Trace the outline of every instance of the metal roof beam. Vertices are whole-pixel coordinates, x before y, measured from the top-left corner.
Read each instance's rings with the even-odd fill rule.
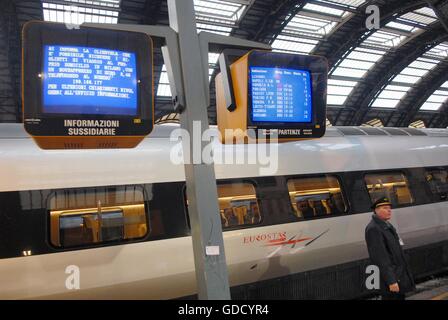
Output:
[[[280,33],[287,24],[303,7],[306,3],[306,0],[284,0],[280,2],[276,1],[270,9],[269,14],[264,17],[260,24],[261,26],[254,36],[251,40],[260,41],[267,40],[271,41]]]
[[[448,32],[448,16],[444,14],[444,13],[440,8],[440,4],[443,2],[436,0],[437,1],[431,0],[426,0],[426,1],[428,5],[434,12],[441,23],[447,32]]]
[[[156,25],[158,22],[159,17],[161,9],[163,3],[166,3],[166,0],[146,0],[145,5],[143,12],[143,16],[141,19],[141,24]]]
[[[428,128],[431,128],[434,122],[434,120],[438,118],[438,114],[436,113],[434,113],[430,119],[429,122],[428,120],[426,124],[425,122],[425,126]]]

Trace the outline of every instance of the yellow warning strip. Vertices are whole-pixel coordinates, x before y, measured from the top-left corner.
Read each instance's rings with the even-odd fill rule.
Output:
[[[436,296],[430,300],[445,300],[443,299],[448,298],[448,292],[444,293],[440,295]]]

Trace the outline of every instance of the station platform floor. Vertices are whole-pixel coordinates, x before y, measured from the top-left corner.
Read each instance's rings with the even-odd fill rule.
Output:
[[[436,276],[432,279],[417,283],[415,291],[406,296],[406,300],[443,300],[448,301],[448,272],[444,272],[443,274]],[[377,296],[367,299],[369,300],[381,300],[381,296]]]
[[[416,293],[406,298],[406,300],[448,300],[448,276],[444,276],[444,277],[432,279],[416,285],[417,288]]]

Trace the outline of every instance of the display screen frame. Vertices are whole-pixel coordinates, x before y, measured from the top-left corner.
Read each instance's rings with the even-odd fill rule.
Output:
[[[248,66],[249,71],[248,75],[249,79],[249,84],[248,88],[249,94],[250,104],[252,108],[250,114],[252,123],[263,124],[278,124],[283,126],[289,123],[303,123],[310,124],[313,120],[313,105],[312,96],[313,98],[312,87],[313,80],[310,70],[304,69],[298,69],[296,68],[292,69],[282,68],[276,67],[276,68],[261,66]],[[276,69],[292,71],[307,72],[309,77],[309,85],[311,101],[309,121],[284,121],[266,120],[264,121],[254,120],[253,107],[253,99],[252,95],[253,91],[252,80],[252,68],[262,68],[275,70]]]
[[[291,129],[312,130],[314,136],[320,136],[324,134],[326,121],[326,99],[327,89],[328,63],[325,57],[308,55],[300,55],[276,52],[255,50],[248,53],[247,74],[247,106],[248,110],[247,115],[247,128],[254,129]],[[310,122],[289,122],[253,121],[253,112],[250,67],[280,68],[283,69],[291,69],[308,71],[310,73],[311,87],[311,97],[312,105]]]
[[[152,39],[147,35],[143,33],[87,27],[82,26],[78,29],[67,29],[66,24],[37,21],[31,21],[25,24],[22,33],[22,101],[25,130],[33,136],[68,136],[67,130],[64,126],[64,119],[83,120],[117,120],[121,124],[115,130],[115,136],[143,136],[149,134],[153,128],[154,111],[153,46]],[[135,53],[137,85],[137,106],[135,115],[60,113],[44,113],[43,95],[44,47],[47,45],[89,47]]]
[[[135,52],[126,52],[117,50],[105,49],[122,53],[128,53],[134,56],[134,70],[133,74],[135,77],[135,102],[135,106],[132,108],[127,108],[133,110],[133,113],[100,113],[90,112],[84,114],[91,116],[91,115],[98,116],[96,115],[113,116],[115,115],[120,116],[127,116],[136,117],[139,113],[138,106],[139,108],[138,98],[138,94],[139,90],[138,85],[138,72],[137,67],[138,63],[137,58]],[[43,52],[42,73],[43,77],[42,82],[42,92],[46,91],[45,90],[44,86],[46,79],[46,75],[49,71],[44,69],[46,64],[48,68],[49,63],[45,61],[46,53],[47,48],[52,47],[50,46],[59,47],[77,48],[86,49],[93,49],[104,50],[104,48],[99,48],[78,46],[74,45],[69,46],[63,45],[63,46],[55,44],[56,45],[49,45],[45,44],[43,47]],[[55,116],[61,114],[68,115],[66,114],[75,115],[81,115],[84,113],[60,112],[48,112],[48,106],[45,102],[45,93],[43,93],[42,98],[42,102],[41,109],[42,113],[49,114]],[[66,105],[58,107],[62,110]],[[82,104],[73,104],[76,106]],[[74,100],[78,97],[73,97]],[[65,97],[67,99],[69,98]]]

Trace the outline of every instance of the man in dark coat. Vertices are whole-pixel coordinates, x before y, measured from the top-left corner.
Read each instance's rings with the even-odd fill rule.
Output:
[[[377,266],[380,271],[381,283],[380,287],[383,300],[404,300],[406,293],[415,289],[415,284],[402,248],[404,244],[393,226],[387,221],[392,217],[391,204],[388,198],[383,198],[376,200],[372,207],[374,211],[371,222],[365,228],[365,238],[370,258],[373,264]]]

